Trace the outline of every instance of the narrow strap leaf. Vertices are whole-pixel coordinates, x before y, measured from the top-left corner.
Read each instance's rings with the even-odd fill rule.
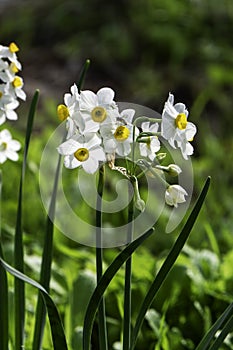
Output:
[[[22,221],[22,204],[23,188],[25,173],[27,158],[28,151],[34,118],[37,104],[39,96],[39,92],[37,89],[32,100],[28,116],[26,132],[25,141],[24,153],[22,167],[19,189],[18,200],[17,214],[15,234],[14,245],[14,262],[15,268],[23,272],[24,270],[23,246]],[[24,332],[25,312],[25,294],[24,283],[16,278],[15,283],[15,348],[20,349],[23,345]]]
[[[42,263],[40,277],[40,284],[49,292],[49,287],[51,275],[52,254],[53,248],[53,237],[54,225],[53,223],[55,215],[56,197],[61,164],[61,157],[59,154],[58,161],[54,181],[52,194],[47,219],[44,242],[44,246],[42,258]],[[33,345],[32,350],[39,350],[41,347],[43,336],[45,321],[46,314],[44,304],[41,295],[38,295],[38,299],[36,311],[36,319],[34,333],[33,341]]]
[[[203,188],[201,193],[192,211],[187,220],[185,225],[172,248],[169,253],[166,259],[160,269],[155,279],[147,293],[139,311],[136,321],[132,336],[131,348],[129,349],[133,350],[135,346],[138,334],[147,311],[151,304],[155,296],[168,274],[174,264],[182,249],[185,243],[188,238],[192,228],[195,222],[206,197],[210,183],[210,177],[208,177]]]
[[[200,342],[197,347],[196,350],[207,350],[211,342],[214,338],[217,331],[222,328],[222,325],[232,318],[233,314],[233,303],[231,303],[217,320],[207,333],[205,335]]]
[[[83,350],[90,350],[90,345],[91,333],[94,320],[99,304],[106,289],[116,273],[124,263],[127,260],[140,244],[154,232],[154,229],[152,228],[143,235],[138,238],[126,247],[114,260],[107,269],[101,278],[93,293],[88,305],[84,321],[83,336]]]
[[[232,331],[233,327],[233,314],[230,319],[228,321],[223,328],[221,332],[216,339],[212,345],[209,350],[218,350],[229,333]]]
[[[3,268],[12,275],[18,279],[31,285],[38,289],[42,295],[47,308],[48,315],[51,329],[53,345],[53,350],[68,350],[65,336],[63,327],[60,318],[57,308],[52,299],[45,289],[40,284],[19,271],[14,268],[8,264],[0,257],[0,263]]]
[[[90,61],[88,58],[85,63],[81,72],[79,80],[77,84],[78,89],[79,93],[82,88],[83,84],[84,83],[87,71],[90,65]]]
[[[0,349],[3,350],[8,350],[9,326],[8,307],[8,284],[6,272],[2,266],[0,266]],[[1,242],[1,201],[2,179],[2,174],[0,169],[0,258],[4,258],[3,253]]]

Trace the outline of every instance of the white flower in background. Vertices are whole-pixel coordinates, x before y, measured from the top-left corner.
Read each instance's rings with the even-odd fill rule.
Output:
[[[156,155],[156,152],[158,152],[160,148],[160,142],[157,136],[145,136],[145,138],[143,138],[143,142],[140,142],[139,144],[139,148],[141,156],[146,157],[147,157],[152,161],[153,161]],[[158,131],[159,124],[157,123],[150,125],[150,122],[144,122],[141,124],[142,132],[146,132],[157,133]]]
[[[0,58],[8,59],[10,62],[14,63],[16,67],[20,70],[21,69],[21,65],[17,57],[16,52],[20,51],[19,50],[18,46],[13,42],[8,46],[6,46],[0,45]]]
[[[174,98],[173,94],[169,93],[168,99],[165,103],[162,115],[161,134],[170,144],[174,148],[178,147],[181,148],[182,146],[182,153],[185,159],[187,159],[187,156],[192,154],[191,151],[192,146],[186,144],[192,140],[196,132],[196,126],[192,123],[187,121],[188,115],[188,111],[183,103],[176,103],[174,106]]]
[[[2,70],[3,72],[6,68],[7,70],[9,65],[8,64],[8,63],[1,58],[0,59],[0,75]]]
[[[6,97],[2,97],[4,96],[0,97],[0,125],[1,125],[7,120],[5,119],[12,120],[16,120],[18,119],[18,115],[17,114],[14,110],[15,109],[18,107],[19,103],[17,100],[11,100],[11,102],[7,103],[8,102],[1,104],[1,99],[5,99],[6,101]]]
[[[91,174],[95,173],[99,166],[99,162],[102,162],[106,160],[105,154],[102,147],[100,145],[102,140],[96,135],[98,134],[89,133],[88,134],[82,135],[78,134],[69,139],[63,143],[58,147],[58,152],[66,157],[64,159],[64,164],[66,168],[73,169],[78,167],[82,167],[87,173]]]
[[[5,129],[0,132],[0,162],[1,164],[5,162],[8,158],[9,159],[13,161],[17,161],[19,157],[17,153],[17,151],[19,151],[21,147],[21,145],[19,141],[15,140],[12,139],[12,136],[10,132],[6,129]]]
[[[62,104],[58,105],[57,110],[58,117],[60,121],[66,121],[67,133],[67,139],[68,139],[77,133],[78,129],[79,129],[79,125],[83,125],[82,117],[79,110],[80,96],[76,84],[72,84],[74,85],[70,88],[71,93],[66,93],[64,96],[64,104]]]
[[[177,144],[181,151],[184,158],[185,159],[187,159],[189,155],[192,155],[194,150],[192,145],[191,145],[190,141],[192,141],[196,133],[196,127],[193,127],[193,124],[189,122],[184,132],[180,141],[178,140],[177,139]]]
[[[23,90],[24,83],[22,78],[18,76],[15,76],[13,80],[14,81],[11,81],[8,87],[8,92],[13,95],[14,93],[16,98],[18,98],[17,97],[25,101],[26,99],[26,95],[24,91]]]
[[[83,125],[80,125],[80,131],[84,133],[87,132],[96,132],[106,123],[110,123],[115,121],[116,115],[118,111],[118,107],[114,101],[115,92],[110,88],[105,87],[100,89],[96,94],[91,91],[87,90],[81,91],[80,96],[80,111],[84,121]]]
[[[182,203],[186,201],[184,197],[188,195],[187,192],[179,185],[170,185],[167,189],[165,193],[165,200],[168,205],[177,207],[179,203]]]
[[[106,153],[111,154],[116,153],[123,157],[128,155],[131,151],[131,144],[133,141],[133,129],[132,120],[135,113],[134,109],[126,109],[121,112],[116,118],[116,122],[114,123],[105,124],[101,129],[101,135],[103,138],[103,142]],[[135,128],[135,138],[138,134],[138,130],[139,129]]]

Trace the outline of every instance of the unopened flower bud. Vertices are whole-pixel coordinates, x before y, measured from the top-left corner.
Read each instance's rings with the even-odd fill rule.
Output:
[[[174,164],[170,164],[167,168],[168,169],[168,173],[169,175],[174,177],[179,175],[182,171],[180,167],[178,165]]]
[[[145,204],[144,200],[141,199],[139,191],[137,178],[135,176],[133,184],[134,186],[135,205],[136,208],[142,212],[145,210]]]

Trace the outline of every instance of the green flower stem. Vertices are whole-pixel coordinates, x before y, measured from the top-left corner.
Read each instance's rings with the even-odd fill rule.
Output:
[[[102,229],[101,231],[102,223],[102,200],[104,185],[104,165],[99,170],[99,176],[97,192],[96,211],[96,263],[97,285],[102,276],[103,270],[103,259],[102,236]],[[99,333],[99,346],[101,350],[108,350],[107,335],[106,319],[105,312],[105,301],[103,296],[98,309]]]
[[[130,348],[131,326],[131,286],[132,264],[132,258],[131,255],[127,261],[126,260],[125,267],[125,278],[124,301],[124,309],[123,330],[123,350],[127,350]],[[129,183],[128,190],[129,198],[132,198],[129,204],[128,209],[128,217],[127,236],[127,240],[128,244],[130,244],[132,240],[133,234],[133,229],[134,207],[134,196],[132,196],[133,187],[131,182],[136,180],[132,176],[132,179]]]
[[[99,283],[96,287],[90,299],[86,310],[84,322],[83,333],[83,350],[90,350],[90,342],[93,325],[98,306],[103,295],[112,280],[116,274],[123,265],[127,260],[140,245],[149,237],[153,234],[154,230],[153,227],[136,239],[119,253],[113,261],[108,267],[104,273]]]
[[[8,350],[8,340],[9,328],[8,309],[8,284],[6,272],[2,266],[0,264],[0,349],[4,350]],[[2,239],[1,234],[1,201],[2,179],[2,174],[0,169],[0,256],[3,260],[3,252],[1,243]]]

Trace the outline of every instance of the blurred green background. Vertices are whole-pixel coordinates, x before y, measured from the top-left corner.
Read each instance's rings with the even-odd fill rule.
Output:
[[[40,200],[38,180],[38,170],[42,151],[49,137],[58,124],[56,113],[56,105],[63,102],[63,95],[78,78],[81,68],[88,57],[91,61],[84,88],[96,91],[103,86],[111,86],[116,92],[116,101],[128,101],[149,107],[161,113],[169,91],[174,93],[176,101],[183,101],[190,109],[190,119],[198,126],[198,133],[194,141],[195,153],[193,158],[194,178],[194,199],[199,191],[207,175],[212,175],[212,184],[206,203],[185,250],[160,294],[154,303],[145,323],[138,344],[138,349],[194,349],[204,332],[232,299],[233,293],[232,247],[233,223],[232,201],[233,195],[233,140],[232,136],[233,122],[233,0],[125,0],[113,1],[91,0],[68,1],[54,0],[37,2],[30,0],[1,0],[0,4],[1,44],[7,45],[14,40],[20,48],[18,56],[23,65],[22,74],[28,99],[19,109],[19,122],[11,125],[14,134],[22,141],[24,136],[28,108],[33,92],[39,87],[41,94],[29,157],[29,166],[24,197],[24,214],[25,246],[29,273],[37,278],[38,274],[45,222],[45,212]],[[52,287],[55,299],[59,304],[67,329],[69,339],[74,348],[79,340],[79,331],[77,327],[81,325],[82,316],[76,318],[75,307],[68,307],[75,299],[76,292],[82,300],[93,279],[94,263],[94,250],[77,245],[56,231],[54,254],[54,273]],[[133,295],[134,315],[138,304],[178,231],[169,235],[163,233],[166,220],[166,215],[159,224],[160,232],[140,248],[134,259]],[[12,241],[20,168],[20,164],[9,163],[3,165],[3,204],[2,212],[6,254],[10,262],[12,254]],[[122,313],[122,272],[111,285],[107,305],[110,344],[115,350],[120,337],[120,328]],[[29,293],[28,328],[33,322],[33,293]],[[106,262],[110,262],[116,251],[106,250],[105,255]],[[221,349],[231,349],[233,345],[232,336]],[[49,331],[45,338],[44,350],[50,348]],[[155,348],[159,330],[162,335]],[[30,331],[26,339],[30,344]],[[6,182],[10,173],[11,181]]]

